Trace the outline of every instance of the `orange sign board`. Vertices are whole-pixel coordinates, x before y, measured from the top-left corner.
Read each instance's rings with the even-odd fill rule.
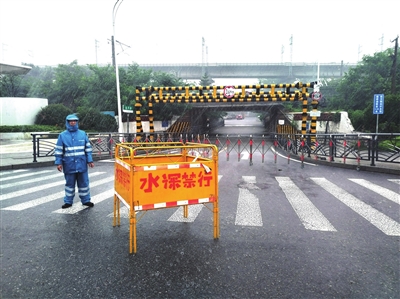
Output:
[[[218,206],[218,151],[215,145],[207,144],[172,144],[146,143],[142,144],[133,143],[131,148],[129,144],[121,144],[117,145],[115,161],[115,182],[114,187],[115,191],[114,204],[114,224],[115,226],[116,210],[121,200],[130,210],[131,228],[134,232],[134,244],[136,244],[136,221],[135,212],[155,209],[200,204],[213,203],[214,221],[214,237],[218,239],[219,233]],[[134,250],[136,253],[136,245]]]

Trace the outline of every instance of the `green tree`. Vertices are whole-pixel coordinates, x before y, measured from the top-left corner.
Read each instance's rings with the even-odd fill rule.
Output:
[[[53,84],[54,84],[50,94],[48,96],[49,103],[61,103],[72,110],[76,110],[83,98],[87,90],[87,80],[84,79],[92,74],[89,68],[85,66],[78,66],[77,61],[73,61],[73,62],[67,65],[59,65],[55,70],[55,74]]]
[[[214,82],[214,80],[209,76],[208,72],[205,72],[205,73],[202,77],[199,84],[202,86],[211,86]]]
[[[99,67],[95,65],[89,65],[88,68],[91,71],[89,76],[84,77],[83,79],[82,85],[87,87],[86,88],[79,103],[80,106],[87,107],[95,108],[101,111],[118,111],[117,106],[116,80],[114,68],[109,65],[104,67]]]
[[[28,92],[27,97],[40,98],[47,98],[53,92],[55,76],[54,71],[55,73],[55,68],[51,67],[45,67],[43,68],[35,66],[32,66],[32,70],[29,72],[25,78],[27,79],[27,83],[30,87]]]
[[[134,106],[136,102],[135,95],[137,86],[142,87],[150,86],[152,77],[152,70],[141,69],[138,64],[134,63],[125,68],[120,68],[119,72],[120,76],[121,103],[123,105],[127,105]],[[147,109],[147,105],[142,108],[143,115]],[[127,114],[123,114],[123,119],[127,118]]]
[[[77,114],[79,118],[79,128],[85,130],[90,131],[111,132],[115,132],[117,128],[117,123],[114,117],[101,113],[99,109],[97,108],[80,107],[77,111]]]
[[[390,68],[392,61],[391,57],[392,49],[385,50],[387,51],[377,53],[373,56],[364,56],[361,63],[358,64],[355,68],[351,68],[338,85],[338,95],[344,99],[343,105],[345,110],[352,109],[357,110],[364,109],[366,104],[373,99],[373,95],[378,93],[389,94],[391,81]]]
[[[25,97],[27,92],[23,83],[23,76],[19,75],[14,75],[10,74],[12,75],[1,75],[0,78],[0,97]]]
[[[41,109],[37,115],[36,114],[35,124],[40,125],[47,125],[56,126],[62,128],[66,127],[65,126],[65,120],[67,115],[72,114],[72,110],[65,106],[61,104],[51,104]]]
[[[373,113],[372,107],[374,94],[385,94],[385,105],[384,114],[379,117],[380,127],[380,132],[398,132],[400,99],[400,78],[399,73],[395,74],[396,82],[397,87],[394,94],[391,94],[391,81],[392,75],[390,71],[394,58],[393,49],[388,49],[385,51],[376,53],[372,56],[364,56],[361,62],[355,67],[350,69],[348,73],[338,83],[336,96],[329,102],[329,107],[334,107],[343,110],[347,110],[354,126],[356,130],[371,132],[375,131],[376,123],[376,117]],[[398,53],[397,62],[399,71],[400,57]]]

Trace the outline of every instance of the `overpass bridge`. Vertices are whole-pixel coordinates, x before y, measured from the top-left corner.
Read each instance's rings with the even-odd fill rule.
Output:
[[[156,72],[161,72],[173,74],[182,79],[195,80],[200,80],[204,72],[207,72],[210,78],[246,78],[269,79],[275,79],[281,82],[291,82],[298,80],[305,82],[315,81],[317,79],[318,63],[217,63],[205,64],[199,63],[197,64],[143,64],[138,66],[144,69],[150,69]],[[351,68],[356,66],[356,63],[323,63],[319,65],[320,79],[338,78],[342,77]],[[119,65],[122,67],[125,65]]]

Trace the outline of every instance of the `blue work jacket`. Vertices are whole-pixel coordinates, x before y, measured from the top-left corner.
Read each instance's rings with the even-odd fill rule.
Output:
[[[87,164],[93,162],[92,155],[92,148],[88,138],[85,131],[79,130],[73,131],[66,130],[62,132],[59,136],[55,148],[55,158],[56,156],[55,165],[63,165],[63,172],[67,174],[79,172],[85,172],[89,169]]]

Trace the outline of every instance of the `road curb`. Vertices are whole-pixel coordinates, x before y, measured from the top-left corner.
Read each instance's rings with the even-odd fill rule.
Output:
[[[373,166],[352,164],[348,164],[337,162],[332,162],[324,160],[318,159],[305,158],[304,161],[306,162],[313,163],[326,166],[341,168],[346,169],[351,169],[359,171],[365,171],[390,174],[399,175],[400,175],[400,166],[399,164],[399,169],[390,168],[386,168],[377,166]]]

